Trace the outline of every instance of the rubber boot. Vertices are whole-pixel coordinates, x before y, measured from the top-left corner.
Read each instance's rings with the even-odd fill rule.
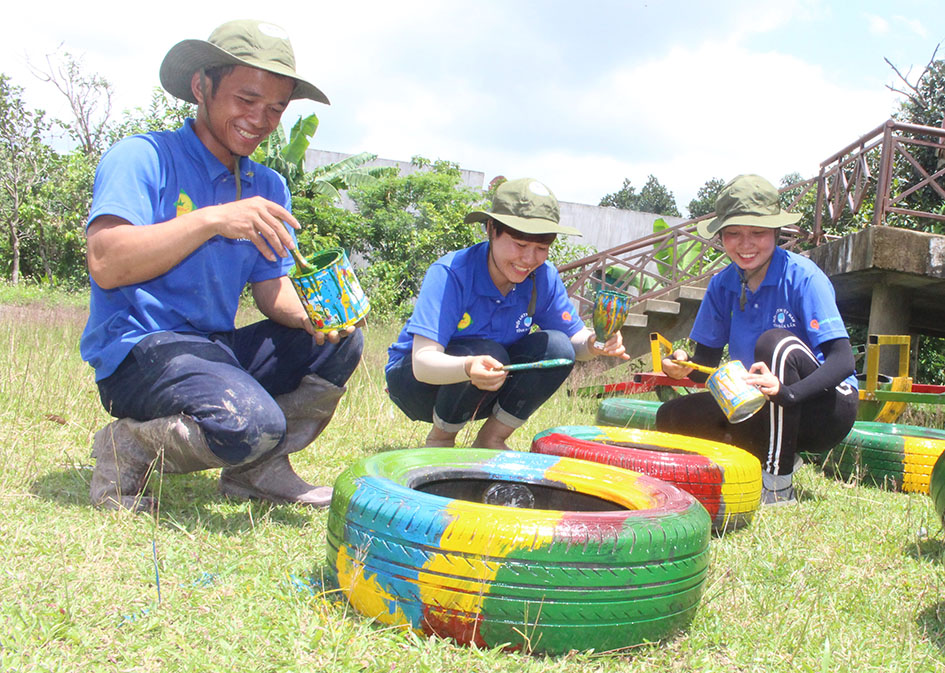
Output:
[[[179,414],[141,422],[127,418],[115,420],[96,433],[92,450],[96,462],[90,486],[90,498],[93,506],[108,509],[125,509],[135,511],[155,511],[157,502],[151,497],[142,494],[152,469],[167,473],[186,473],[225,465],[222,461],[210,451],[202,431],[190,417]]]
[[[797,503],[793,483],[793,473],[784,475],[773,475],[763,469],[762,474],[762,495],[761,504],[769,506],[778,506]]]
[[[305,449],[327,427],[346,388],[337,386],[314,374],[304,377],[296,390],[274,398],[286,416],[286,434],[282,443],[272,452],[260,459],[247,465],[224,468],[221,473],[220,492],[231,497],[260,499],[282,503],[295,503],[318,507],[324,507],[330,504],[332,492],[331,486],[312,486],[295,473],[287,455]]]

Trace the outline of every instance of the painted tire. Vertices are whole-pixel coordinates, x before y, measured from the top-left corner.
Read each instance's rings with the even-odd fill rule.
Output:
[[[650,400],[641,400],[629,398],[610,398],[602,400],[597,413],[596,423],[601,426],[628,427],[646,430],[656,430],[656,411],[663,402]]]
[[[762,484],[761,465],[756,457],[744,450],[727,444],[679,435],[646,430],[600,426],[559,426],[535,435],[531,448],[533,452],[577,458],[616,466],[643,473],[668,482],[688,492],[701,502],[712,518],[713,529],[717,532],[735,529],[750,522],[760,503]]]
[[[821,464],[825,472],[847,479],[856,478],[882,486],[905,492],[929,493],[932,468],[945,450],[945,441],[940,431],[914,426],[858,421],[843,441],[825,455],[805,454]]]
[[[558,654],[575,649],[604,651],[659,640],[688,625],[700,601],[709,559],[710,516],[691,495],[657,479],[613,467],[546,455],[478,449],[408,449],[371,456],[350,467],[336,481],[327,525],[327,576],[360,614],[388,625],[407,625],[418,632],[449,638],[459,643]],[[471,491],[493,482],[525,484],[542,498],[578,498],[606,511],[564,511],[491,505],[431,493],[469,485]]]
[[[938,515],[940,521],[945,527],[945,452],[936,461],[933,467],[930,477],[930,495],[932,499],[934,507]]]

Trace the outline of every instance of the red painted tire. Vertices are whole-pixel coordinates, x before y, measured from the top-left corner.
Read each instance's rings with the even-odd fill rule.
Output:
[[[422,634],[443,636],[459,643],[554,654],[577,650],[611,650],[662,639],[689,623],[699,603],[709,561],[710,520],[704,508],[688,494],[665,482],[607,465],[537,454],[476,449],[412,449],[382,453],[355,463],[337,479],[329,513],[327,540],[327,578],[360,614],[384,624],[405,625]],[[535,494],[530,508],[488,504],[493,487],[511,484]],[[553,508],[555,502],[579,502],[580,511]]]
[[[701,502],[712,518],[713,529],[717,532],[735,529],[749,523],[760,504],[762,483],[760,462],[751,453],[730,445],[679,435],[647,430],[601,426],[560,426],[540,433],[533,440],[531,451],[541,453],[571,457],[613,465],[643,473],[669,482],[688,492]]]

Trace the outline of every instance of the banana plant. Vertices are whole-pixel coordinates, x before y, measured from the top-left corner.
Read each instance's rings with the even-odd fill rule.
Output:
[[[656,274],[662,278],[670,276],[674,268],[688,269],[692,273],[696,273],[701,265],[697,262],[704,254],[704,245],[695,240],[691,240],[671,246],[668,239],[665,246],[655,252],[654,259],[656,266]],[[633,286],[637,291],[637,296],[645,294],[657,288],[662,279],[639,273]],[[610,267],[607,272],[606,279],[608,284],[619,285],[633,270],[616,267]],[[663,218],[657,218],[653,224],[653,233],[658,233],[666,230],[670,227]]]

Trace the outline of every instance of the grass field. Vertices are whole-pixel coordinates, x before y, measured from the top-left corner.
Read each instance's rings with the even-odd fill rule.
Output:
[[[27,304],[0,303],[0,671],[335,671],[356,672],[511,671],[551,673],[561,671],[945,671],[945,538],[928,496],[903,494],[828,478],[808,464],[796,475],[802,498],[799,506],[763,509],[748,527],[712,540],[710,575],[692,626],[669,641],[616,653],[573,653],[556,659],[463,647],[370,623],[317,584],[325,557],[326,511],[224,500],[216,491],[217,471],[168,476],[153,485],[161,504],[158,518],[89,508],[90,448],[94,432],[109,420],[98,401],[91,370],[79,359],[77,343],[86,317],[82,303],[39,296]],[[408,422],[384,397],[382,370],[394,328],[371,326],[367,331],[367,351],[334,420],[316,444],[293,460],[299,472],[312,482],[329,483],[353,461],[381,450],[421,445],[428,426]],[[562,390],[511,440],[515,449],[526,450],[534,433],[561,423],[592,423],[597,403],[568,396]],[[582,383],[619,379],[626,371],[586,374]]]

